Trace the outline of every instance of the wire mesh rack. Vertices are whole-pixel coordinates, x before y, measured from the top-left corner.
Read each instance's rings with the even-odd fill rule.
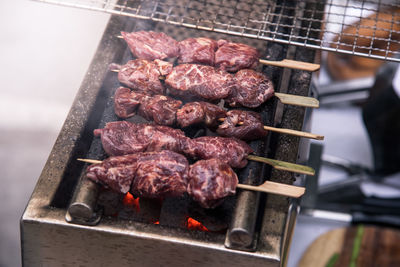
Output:
[[[69,6],[83,8],[142,19],[148,19],[159,22],[180,26],[235,35],[316,49],[385,60],[400,62],[400,1],[372,1],[328,0],[324,1],[312,0],[293,1],[289,0],[278,1],[258,0],[118,0],[35,0],[37,1]]]

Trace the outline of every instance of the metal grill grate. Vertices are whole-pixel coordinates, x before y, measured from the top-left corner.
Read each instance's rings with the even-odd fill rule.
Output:
[[[38,1],[89,9],[138,18],[162,22],[174,25],[247,37],[322,50],[400,62],[400,1],[373,1],[327,0],[326,2],[315,0],[291,1],[292,0],[276,1],[250,0],[99,0],[36,0]],[[323,28],[318,27],[322,21]],[[288,25],[287,21],[292,21]]]

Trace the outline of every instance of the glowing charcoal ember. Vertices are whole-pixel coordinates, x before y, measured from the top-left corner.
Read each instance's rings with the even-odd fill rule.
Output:
[[[187,218],[187,223],[186,225],[187,229],[191,230],[204,231],[209,231],[206,227],[199,222],[194,219],[190,217]]]
[[[136,212],[140,212],[140,198],[138,197],[135,198],[133,195],[128,192],[128,193],[125,194],[123,200],[122,200],[124,205],[127,206],[132,207]]]

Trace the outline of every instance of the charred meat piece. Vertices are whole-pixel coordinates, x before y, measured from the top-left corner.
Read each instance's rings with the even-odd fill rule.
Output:
[[[116,192],[124,194],[130,192],[138,196],[150,198],[157,198],[169,196],[179,196],[186,192],[188,177],[189,165],[187,159],[183,156],[174,152],[165,150],[160,152],[145,152],[121,156],[109,157],[101,163],[92,165],[88,167],[86,174],[88,178],[109,188]]]
[[[233,137],[243,140],[255,140],[266,136],[268,132],[264,128],[261,117],[258,113],[252,111],[236,110],[232,110],[227,112],[224,122],[218,126],[217,132],[220,136],[224,136]]]
[[[116,90],[114,98],[114,109],[117,116],[121,118],[128,118],[135,115],[137,110],[139,114],[147,120],[151,120],[160,125],[173,125],[176,120],[176,111],[182,106],[182,102],[167,96],[161,95],[156,95],[152,96],[148,94],[134,91],[127,88],[121,87]]]
[[[126,86],[133,89],[146,92],[153,94],[164,94],[165,90],[164,85],[161,83],[160,78],[161,75],[165,75],[171,71],[172,71],[172,64],[166,62],[158,61],[150,61],[142,59],[129,60],[125,65],[119,66],[117,64],[113,64],[109,67],[111,68],[119,70],[118,77],[119,81]]]
[[[215,52],[217,49],[217,41],[207,38],[199,37],[201,38],[189,38],[179,42],[179,60],[178,58],[179,63],[198,63],[207,65],[214,66],[214,62]]]
[[[103,148],[108,155],[113,156],[129,154],[140,152],[169,150],[174,151],[179,153],[183,151],[187,145],[188,139],[181,130],[175,129],[165,126],[142,124],[136,124],[125,121],[117,121],[115,122],[110,122],[106,124],[105,128],[94,130],[94,135],[102,137],[101,138]]]
[[[176,197],[182,195],[186,192],[188,180],[189,163],[183,155],[170,151],[165,150],[160,152],[152,152],[142,153],[138,162],[138,165],[135,176],[133,180],[130,192],[134,195],[142,197],[151,198]]]
[[[180,127],[186,127],[191,125],[198,124],[202,123],[211,128],[215,128],[219,124],[218,119],[225,117],[226,113],[225,109],[217,105],[212,104],[207,102],[190,102],[181,107],[177,112],[176,117],[177,117],[177,121]]]
[[[175,124],[177,110],[182,106],[182,102],[174,99],[170,97],[162,95],[155,95],[151,97],[142,98],[142,102],[140,103],[139,110],[139,114],[147,120],[151,120],[160,125],[171,125]]]
[[[224,40],[218,40],[218,48],[215,54],[215,65],[216,67],[229,72],[235,72],[242,69],[254,68],[257,66],[259,59],[259,55],[258,51],[254,48],[250,46],[244,44],[238,43],[234,43]]]
[[[235,75],[235,83],[236,85],[233,90],[232,93],[226,100],[231,106],[242,106],[246,107],[253,108],[257,107],[266,101],[274,95],[274,90],[272,82],[263,74],[250,69],[239,70]]]
[[[119,87],[116,91],[114,97],[114,110],[116,115],[121,118],[128,118],[135,115],[137,110],[140,105],[143,98],[147,96],[146,94],[138,92],[132,91],[128,88],[123,87]]]
[[[113,191],[125,194],[130,190],[132,181],[135,175],[137,167],[137,162],[139,158],[139,154],[129,154],[129,155],[110,157],[102,161],[102,163],[90,165],[87,169],[86,176],[93,181],[99,183],[108,188],[112,189]]]
[[[244,142],[235,138],[218,137],[210,136],[204,136],[193,139],[189,139],[193,142],[188,142],[185,148],[184,153],[189,156],[195,159],[207,159],[216,158],[228,164],[234,168],[243,168],[247,163],[247,156],[254,150]]]
[[[171,73],[167,75],[165,82],[171,94],[184,97],[190,95],[192,95],[209,100],[219,100],[228,97],[231,93],[234,86],[235,86],[233,76],[225,71],[218,70],[213,67],[209,66],[194,64],[182,64],[174,67]]]
[[[162,59],[176,57],[179,55],[179,51],[178,42],[169,36],[161,32],[145,31],[138,31],[129,33],[125,32],[121,32],[121,34],[128,45],[132,53],[136,58],[149,60]]]
[[[188,194],[204,208],[214,208],[220,204],[226,196],[235,194],[238,181],[237,176],[230,166],[218,159],[211,159],[207,160],[201,160],[190,166],[189,175],[189,181],[187,189]]]

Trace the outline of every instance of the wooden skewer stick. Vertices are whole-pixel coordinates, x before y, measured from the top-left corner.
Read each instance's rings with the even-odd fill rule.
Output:
[[[316,71],[320,69],[320,65],[318,64],[311,63],[293,60],[286,59],[279,61],[273,61],[261,59],[259,61],[261,64],[274,66],[281,67],[296,69],[308,71],[312,72]]]
[[[305,107],[318,108],[319,106],[319,102],[316,98],[310,97],[301,96],[288,94],[275,92],[274,95],[282,102],[280,103],[286,104],[300,106]]]
[[[283,128],[278,128],[270,126],[265,126],[264,124],[263,128],[270,131],[282,133],[291,135],[296,136],[313,139],[319,140],[323,140],[324,138],[324,136],[295,130]],[[226,119],[224,118],[221,118],[218,120],[222,122]],[[239,122],[238,124],[243,126],[243,122]]]
[[[306,188],[295,186],[279,183],[268,181],[267,181],[262,184],[263,185],[255,186],[243,184],[238,184],[237,187],[243,189],[247,190],[256,191],[275,194],[290,197],[297,198],[301,197],[304,193]],[[93,164],[98,164],[103,162],[99,160],[87,159],[78,158],[77,160],[80,161]]]
[[[280,170],[309,175],[313,176],[314,174],[315,176],[315,170],[312,168],[308,166],[297,164],[282,161],[253,155],[248,155],[247,158],[249,160],[260,162],[270,165],[274,168]]]
[[[274,168],[280,170],[309,175],[311,175],[311,176],[315,175],[315,170],[312,168],[308,166],[297,164],[282,161],[253,155],[248,155],[246,159],[250,160],[263,163],[270,165]],[[79,159],[77,160],[82,161],[94,164],[101,163],[101,161],[89,159]]]
[[[268,181],[267,181],[262,184],[258,186],[254,186],[245,184],[238,184],[237,187],[242,189],[256,191],[267,193],[271,193],[275,194],[294,198],[298,198],[302,196],[305,192],[305,188],[296,186],[279,183]]]
[[[92,164],[99,164],[103,162],[101,160],[87,159],[81,158],[77,158],[78,161],[80,161]]]

